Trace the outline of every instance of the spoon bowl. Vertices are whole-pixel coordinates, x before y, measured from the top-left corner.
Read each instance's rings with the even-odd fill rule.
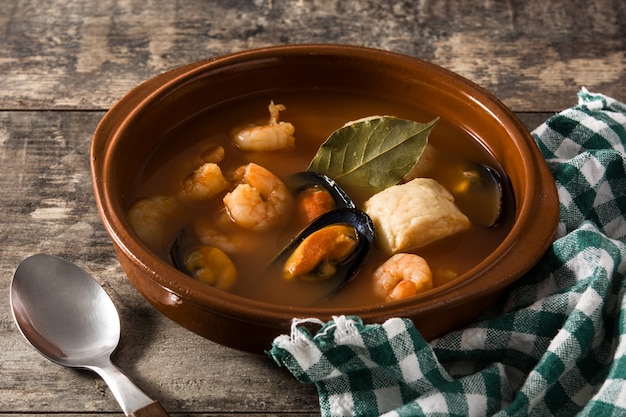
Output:
[[[43,356],[56,363],[68,367],[88,369],[98,373],[107,383],[127,416],[168,416],[158,403],[152,400],[138,388],[111,362],[110,357],[118,345],[121,331],[119,315],[111,299],[101,286],[82,269],[60,258],[39,253],[26,259],[18,267],[11,282],[10,297],[13,316],[19,329],[28,342],[36,348]]]

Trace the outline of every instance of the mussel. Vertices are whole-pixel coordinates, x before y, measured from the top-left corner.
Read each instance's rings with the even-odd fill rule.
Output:
[[[355,204],[347,193],[331,178],[323,174],[319,174],[314,172],[306,171],[293,174],[286,181],[288,187],[290,187],[297,195],[308,190],[317,188],[321,188],[329,193],[332,197],[337,208],[356,208]]]
[[[325,175],[312,172],[299,172],[289,177],[286,182],[287,186],[292,190],[296,200],[296,216],[300,224],[308,224],[324,213],[337,208],[355,208],[356,206],[348,194],[341,188],[336,183],[333,179]]]
[[[465,161],[459,168],[454,183],[449,185],[451,193],[454,195],[455,201],[470,220],[474,224],[486,227],[492,227],[498,224],[502,216],[503,204],[503,185],[502,178],[498,172],[490,166],[471,161]]]
[[[326,299],[340,289],[355,276],[360,269],[374,243],[375,234],[373,222],[367,214],[355,208],[336,208],[317,218],[293,238],[290,242],[271,262],[262,275],[267,285],[281,286],[275,298],[267,301],[277,302],[289,296],[289,303],[295,305],[314,305]],[[322,238],[307,247],[311,239],[317,240],[318,233],[333,229],[329,234],[338,236],[338,240]],[[300,271],[294,272],[299,262],[304,264]],[[294,262],[294,255],[298,258]]]
[[[300,232],[290,242],[277,256],[271,263],[281,265],[285,271],[283,275],[285,279],[297,278],[310,281],[317,281],[332,278],[337,275],[341,275],[341,280],[344,284],[357,272],[373,244],[375,235],[373,222],[367,214],[357,209],[349,208],[339,208],[328,212],[320,216]],[[304,273],[299,274],[287,271],[292,263],[294,253],[298,253],[309,240],[321,232],[336,227],[342,228],[338,232],[340,236],[345,236],[346,240],[351,240],[353,243],[335,245],[326,241],[324,247],[329,251],[327,256],[321,255],[317,256],[310,254],[307,260],[318,260],[314,268],[309,269]],[[326,271],[328,267],[327,263],[332,263],[336,270],[332,276]]]

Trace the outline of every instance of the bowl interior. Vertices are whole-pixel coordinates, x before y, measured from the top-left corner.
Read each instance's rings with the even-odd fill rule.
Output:
[[[437,66],[406,56],[364,48],[326,45],[302,45],[249,51],[186,66],[147,81],[128,94],[105,116],[94,136],[92,152],[92,169],[96,198],[102,218],[118,250],[130,259],[160,287],[165,289],[178,299],[244,319],[268,323],[296,316],[316,316],[323,319],[338,314],[356,314],[371,321],[398,315],[408,316],[457,305],[485,293],[495,293],[525,273],[543,254],[553,237],[558,217],[558,202],[552,178],[530,135],[518,119],[492,95],[468,81]],[[437,288],[426,296],[383,306],[364,306],[343,311],[273,306],[219,291],[190,279],[151,252],[133,233],[126,219],[127,197],[142,164],[167,135],[185,123],[221,107],[250,97],[271,96],[278,92],[320,90],[363,93],[398,103],[422,115],[439,116],[443,128],[463,130],[497,159],[506,174],[514,195],[514,223],[509,234],[497,249],[455,283]],[[535,216],[539,209],[543,216]]]

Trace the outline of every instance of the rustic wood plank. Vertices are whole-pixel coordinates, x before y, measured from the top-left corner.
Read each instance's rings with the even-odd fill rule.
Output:
[[[230,52],[276,44],[317,42],[354,44],[390,50],[425,59],[457,72],[491,91],[516,111],[556,111],[571,104],[571,96],[583,86],[622,99],[626,96],[626,4],[622,0],[572,1],[547,2],[543,0],[496,2],[492,1],[466,2],[421,0],[416,2],[344,2],[337,0],[182,1],[154,0],[143,2],[127,0],[103,0],[96,2],[61,0],[50,2],[11,0],[0,5],[5,29],[0,50],[0,109],[107,109],[126,92],[140,82],[176,66]]]

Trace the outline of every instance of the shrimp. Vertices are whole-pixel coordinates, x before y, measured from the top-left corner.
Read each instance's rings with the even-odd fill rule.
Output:
[[[186,270],[196,279],[207,284],[223,290],[229,290],[235,283],[237,279],[237,271],[234,264],[227,254],[217,248],[205,246],[191,251],[185,256],[184,263]]]
[[[399,253],[394,255],[382,264],[373,274],[375,290],[377,294],[389,301],[404,299],[433,288],[433,281],[431,269],[425,259],[415,254]]]
[[[291,149],[295,147],[295,127],[290,122],[279,122],[279,112],[287,109],[283,104],[275,104],[272,100],[268,107],[270,115],[269,122],[265,125],[247,127],[231,134],[231,140],[241,149],[247,151],[269,151],[281,149]]]
[[[230,255],[234,255],[238,253],[249,251],[254,247],[254,241],[248,234],[234,233],[228,233],[222,225],[223,221],[221,217],[216,221],[209,217],[202,217],[193,222],[193,229],[195,234],[203,245],[215,247]]]
[[[230,184],[224,176],[218,164],[211,162],[206,162],[199,167],[184,180],[182,189],[180,193],[180,197],[183,202],[190,203],[198,203],[209,200],[227,189]]]
[[[225,150],[222,146],[217,145],[211,146],[202,151],[199,155],[201,161],[205,163],[214,163],[218,164],[224,160],[225,154]]]
[[[130,225],[142,241],[152,247],[160,247],[166,239],[162,225],[180,208],[176,198],[165,196],[155,196],[148,198],[143,198],[135,202],[128,211],[127,215]]]
[[[257,231],[264,231],[279,225],[288,219],[288,215],[293,205],[293,199],[287,186],[277,177],[266,169],[254,163],[239,167],[233,174],[233,180],[239,183],[234,190],[224,195],[223,202],[230,217],[236,224],[246,229]]]

